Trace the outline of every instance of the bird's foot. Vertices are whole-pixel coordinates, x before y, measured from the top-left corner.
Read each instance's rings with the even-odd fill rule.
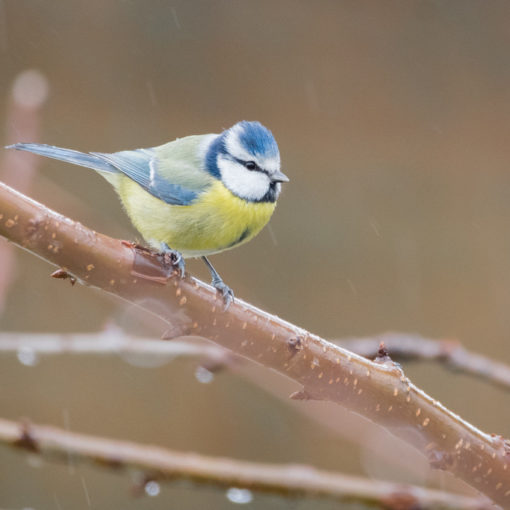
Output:
[[[182,279],[185,275],[185,264],[184,259],[181,253],[175,250],[173,250],[165,243],[161,243],[161,254],[163,258],[163,262],[176,268]]]
[[[234,294],[231,288],[225,284],[221,278],[213,278],[211,283],[213,287],[217,289],[221,293],[225,306],[223,311],[227,311],[230,306],[234,300]]]
[[[202,259],[208,268],[210,272],[212,279],[211,285],[215,288],[221,293],[224,303],[224,311],[227,311],[229,307],[234,300],[234,294],[231,288],[226,285],[218,273],[214,268],[206,256],[202,256]]]

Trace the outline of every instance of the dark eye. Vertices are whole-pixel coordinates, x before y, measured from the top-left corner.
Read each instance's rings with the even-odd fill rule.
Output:
[[[252,161],[249,161],[245,163],[245,167],[249,170],[253,170],[257,169],[257,165],[256,163]]]

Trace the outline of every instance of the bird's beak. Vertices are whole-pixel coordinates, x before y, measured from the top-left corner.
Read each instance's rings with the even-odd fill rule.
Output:
[[[289,182],[289,178],[283,173],[279,171],[276,172],[272,174],[271,175],[271,180],[274,182]]]

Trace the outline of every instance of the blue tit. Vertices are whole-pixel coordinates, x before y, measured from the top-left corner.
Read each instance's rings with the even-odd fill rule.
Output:
[[[130,219],[150,246],[172,256],[180,271],[184,274],[184,257],[202,257],[211,274],[213,286],[221,293],[227,308],[233,299],[233,292],[223,281],[206,256],[227,250],[248,242],[267,224],[275,208],[281,189],[281,183],[290,181],[280,169],[280,158],[278,146],[271,132],[258,122],[241,121],[219,134],[196,135],[184,137],[157,147],[109,153],[85,153],[47,145],[18,143],[9,147],[65,161],[96,170],[114,187]]]

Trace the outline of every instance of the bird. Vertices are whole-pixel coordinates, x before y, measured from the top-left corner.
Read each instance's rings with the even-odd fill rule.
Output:
[[[281,184],[290,180],[282,171],[278,145],[271,131],[259,122],[242,120],[221,133],[185,136],[159,146],[109,153],[92,152],[86,153],[39,143],[17,143],[6,148],[30,152],[95,170],[112,185],[131,221],[150,247],[170,258],[183,278],[185,273],[185,258],[202,258],[212,276],[211,284],[222,296],[226,310],[234,300],[234,292],[224,282],[207,257],[233,248],[252,240],[270,220],[281,192]]]

